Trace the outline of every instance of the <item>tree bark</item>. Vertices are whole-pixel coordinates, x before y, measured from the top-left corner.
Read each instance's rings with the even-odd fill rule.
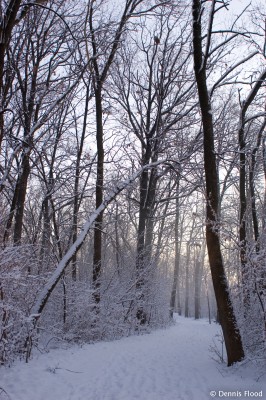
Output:
[[[13,240],[15,245],[19,245],[21,243],[23,223],[23,220],[25,204],[28,181],[30,172],[30,168],[29,155],[24,152],[21,167],[22,171],[18,178],[15,191],[17,191],[17,200],[15,216],[14,234],[14,238]]]
[[[97,158],[96,196],[96,209],[102,204],[103,198],[104,164],[103,125],[103,109],[102,96],[103,86],[115,57],[117,51],[119,47],[122,35],[126,25],[138,5],[142,3],[142,0],[138,1],[132,0],[127,0],[125,4],[123,12],[117,28],[111,41],[110,52],[108,48],[104,48],[104,53],[107,53],[107,57],[104,61],[101,69],[101,60],[98,62],[99,54],[103,52],[103,49],[100,49],[97,40],[97,33],[93,26],[94,8],[93,1],[88,3],[88,8],[87,19],[89,22],[89,26],[91,37],[91,41],[93,58],[90,60],[88,49],[87,50],[88,61],[91,61],[91,71],[93,75],[95,96],[96,118],[96,126]],[[94,236],[93,271],[94,299],[97,305],[100,301],[100,279],[102,267],[102,233],[103,211],[98,214],[95,221]]]
[[[190,257],[190,241],[188,241],[187,244],[186,262],[185,277],[185,317],[188,318],[189,316],[189,292],[190,294],[189,285],[189,275]]]
[[[4,93],[4,65],[6,50],[11,37],[12,31],[16,23],[17,14],[21,5],[21,0],[10,0],[7,6],[4,14],[1,19],[2,19],[0,26],[0,100],[0,154],[1,152],[2,143],[4,132],[4,113],[5,105],[6,93]]]
[[[157,167],[153,167],[150,172],[144,170],[140,179],[140,195],[139,218],[137,237],[137,246],[136,269],[136,286],[140,303],[145,298],[144,289],[147,282],[147,277],[145,271],[151,264],[152,254],[154,221],[153,221],[157,179],[156,175]],[[143,166],[147,165],[150,161],[151,157],[151,148],[148,143],[146,150]],[[138,310],[137,315],[142,324],[146,323],[147,317],[143,309],[142,308]],[[152,162],[157,162],[157,155],[152,158]]]
[[[241,338],[229,293],[221,251],[219,232],[219,222],[217,218],[219,206],[218,175],[214,145],[214,132],[211,105],[207,87],[206,64],[206,60],[203,55],[201,17],[202,13],[201,0],[193,0],[193,39],[194,61],[194,68],[202,117],[204,141],[204,163],[206,186],[206,240],[211,271],[215,295],[226,347],[228,362],[229,366],[236,362],[241,361],[244,356],[244,351]],[[211,25],[210,30],[207,35],[211,35]]]
[[[249,185],[250,189],[251,205],[252,213],[253,227],[254,237],[256,245],[256,252],[258,253],[260,248],[259,237],[259,226],[256,206],[255,193],[255,189],[254,176],[257,159],[257,153],[261,144],[262,140],[262,136],[266,126],[266,118],[264,118],[264,120],[259,131],[257,139],[257,143],[251,154],[251,164],[249,168]]]
[[[177,179],[176,196],[176,208],[175,213],[176,211],[175,220],[175,256],[174,275],[171,293],[170,304],[170,316],[171,320],[173,318],[173,314],[175,310],[176,301],[176,297],[179,297],[179,281],[180,259],[180,254],[179,247],[180,249],[179,240],[180,240],[179,235],[179,182],[179,178],[180,180],[179,176]]]
[[[201,275],[201,263],[199,255],[197,249],[196,251],[195,270],[195,319],[199,319],[200,317],[200,291],[201,287],[200,283]]]
[[[104,168],[104,159],[103,136],[103,122],[102,99],[102,92],[101,85],[99,82],[95,92],[96,116],[97,156],[98,154],[97,163],[96,193],[96,199],[95,201],[96,209],[102,204],[103,198],[103,190]],[[95,219],[94,236],[93,270],[94,299],[97,305],[100,301],[100,280],[102,265],[102,232],[103,214],[102,210]]]
[[[79,145],[77,137],[77,156],[75,168],[75,174],[74,193],[73,216],[73,224],[72,243],[75,243],[78,235],[78,215],[80,200],[79,190],[80,178],[80,167],[82,154],[83,150],[86,131],[88,111],[88,106],[90,98],[90,88],[87,84],[86,93],[85,106],[83,122],[82,132]],[[75,253],[72,259],[72,278],[75,282],[77,278],[77,254]]]
[[[245,122],[245,111],[242,107],[240,117],[238,136],[239,144],[239,232],[240,254],[241,273],[242,283],[243,302],[245,309],[244,316],[246,312],[250,305],[249,275],[246,256],[247,254],[247,242],[246,219],[247,204],[246,189],[246,151],[245,132],[244,128]]]
[[[240,112],[238,136],[239,144],[239,163],[240,161],[239,182],[240,208],[239,232],[240,250],[241,273],[242,275],[243,297],[244,304],[248,307],[250,303],[249,282],[249,273],[247,263],[247,241],[246,218],[247,205],[246,184],[246,175],[247,171],[246,160],[246,145],[245,134],[246,114],[249,107],[253,101],[266,77],[266,69],[265,69],[246,98],[242,103]],[[256,219],[256,214],[254,192],[252,192],[253,186],[253,171],[251,171],[251,175],[249,177],[251,186],[252,213],[254,226],[255,236],[258,240],[258,227]],[[252,164],[253,166],[255,153],[251,155],[253,156]]]

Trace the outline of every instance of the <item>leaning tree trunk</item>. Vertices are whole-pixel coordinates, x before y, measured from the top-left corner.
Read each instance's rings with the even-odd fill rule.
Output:
[[[206,215],[207,219],[206,228],[206,240],[210,266],[216,300],[223,332],[229,365],[239,361],[244,358],[244,352],[241,338],[229,293],[221,251],[219,232],[219,221],[217,220],[219,203],[218,182],[218,173],[216,165],[216,157],[214,149],[214,133],[211,104],[209,98],[207,86],[206,65],[206,60],[203,56],[202,41],[201,16],[202,12],[200,0],[193,0],[193,37],[194,59],[194,68],[198,91],[198,94],[202,118],[204,141],[204,162],[206,185]]]

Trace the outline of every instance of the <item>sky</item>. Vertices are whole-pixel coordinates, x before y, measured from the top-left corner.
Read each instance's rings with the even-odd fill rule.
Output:
[[[264,1],[258,0],[230,0],[229,11],[225,11],[226,13],[225,15],[227,19],[234,16],[238,16],[248,5],[250,5],[249,9],[253,9],[251,8],[257,5],[260,5],[260,9],[261,9],[266,6],[265,5]]]

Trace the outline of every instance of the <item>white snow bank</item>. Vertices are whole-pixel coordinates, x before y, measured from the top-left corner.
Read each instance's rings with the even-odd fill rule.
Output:
[[[10,400],[207,400],[212,398],[209,392],[216,391],[216,398],[244,399],[251,398],[245,391],[262,393],[262,397],[255,397],[266,399],[266,387],[265,376],[254,364],[245,362],[240,365],[229,368],[216,362],[211,358],[215,356],[209,351],[213,338],[220,330],[216,324],[209,325],[207,321],[196,321],[178,317],[175,326],[149,334],[141,336],[135,336],[112,342],[103,342],[82,347],[73,347],[67,350],[52,350],[48,353],[38,355],[28,364],[18,362],[10,368],[1,368],[0,386],[8,393]]]

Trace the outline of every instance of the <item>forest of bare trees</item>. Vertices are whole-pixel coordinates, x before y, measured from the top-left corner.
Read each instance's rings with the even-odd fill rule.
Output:
[[[28,361],[34,347],[41,348],[63,341],[80,343],[119,338],[171,324],[174,313],[197,319],[205,318],[221,323],[229,365],[248,355],[255,358],[266,346],[266,161],[266,55],[265,4],[253,3],[236,13],[229,0],[88,0],[84,2],[56,0],[1,0],[0,17],[0,269],[0,364],[8,364],[19,357]]]

